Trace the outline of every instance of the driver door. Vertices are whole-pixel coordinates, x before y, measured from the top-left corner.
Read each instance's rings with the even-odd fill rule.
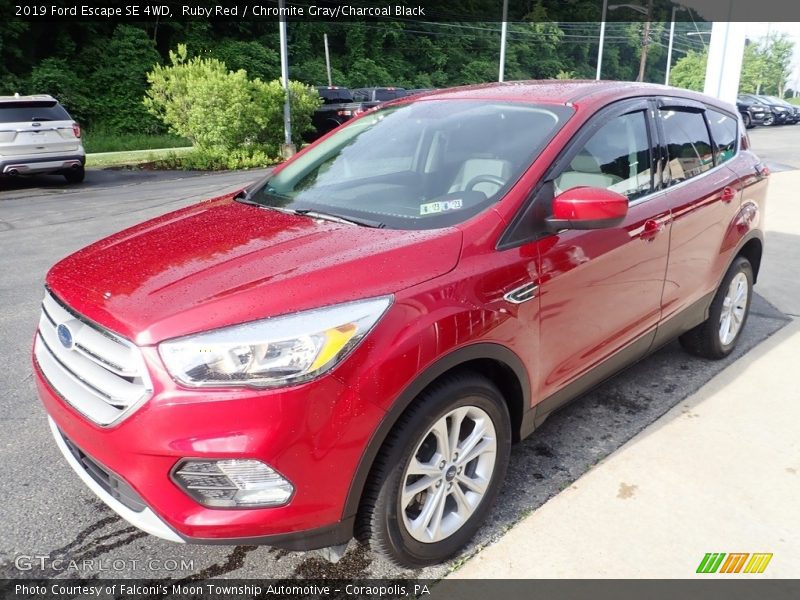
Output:
[[[563,230],[537,240],[539,253],[540,337],[538,398],[544,399],[537,409],[537,421],[562,403],[587,389],[631,361],[643,356],[650,348],[660,316],[660,304],[667,265],[671,219],[668,201],[657,187],[655,173],[661,164],[653,119],[653,106],[646,98],[616,104],[601,112],[585,125],[568,150],[557,160],[536,200],[547,207],[554,195],[576,186],[602,187],[623,194],[629,198],[628,214],[621,226],[594,230]]]

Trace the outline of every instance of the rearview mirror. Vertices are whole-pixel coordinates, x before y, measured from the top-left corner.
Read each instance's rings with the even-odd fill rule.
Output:
[[[626,196],[604,188],[580,186],[568,189],[554,198],[552,202],[552,216],[546,219],[547,228],[553,231],[565,229],[590,230],[615,227],[622,223],[627,214],[628,200]]]

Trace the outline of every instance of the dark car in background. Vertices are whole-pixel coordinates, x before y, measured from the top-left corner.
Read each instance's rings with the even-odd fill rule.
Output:
[[[769,110],[769,116],[771,116],[771,121],[769,117],[765,124],[772,125],[781,125],[793,121],[794,115],[794,111],[790,108],[783,105],[769,100],[765,97],[752,94],[740,94],[738,98],[739,102],[743,99],[763,105]]]
[[[800,107],[791,104],[785,100],[774,96],[765,96],[761,96],[762,99],[777,106],[785,107],[789,111],[786,118],[786,124],[795,124],[800,122]]]
[[[740,95],[737,99],[736,105],[746,127],[751,128],[757,125],[770,125],[773,118],[772,112],[767,105],[745,96]]]
[[[316,131],[306,136],[307,141],[311,141],[327,133],[360,113],[363,109],[362,103],[354,102],[352,91],[345,87],[331,86],[319,86],[315,88],[324,102],[316,111],[311,119]]]
[[[407,96],[408,92],[404,88],[396,87],[368,87],[366,88],[358,88],[353,90],[353,97],[356,102],[361,102],[365,109],[374,107],[386,102]]]

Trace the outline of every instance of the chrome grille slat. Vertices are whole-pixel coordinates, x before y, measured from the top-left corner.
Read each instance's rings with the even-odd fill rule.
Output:
[[[138,347],[126,340],[85,319],[64,305],[48,292],[45,296],[35,347],[36,358],[43,373],[51,385],[64,400],[90,419],[101,425],[108,425],[121,419],[137,407],[152,394],[152,386]],[[66,325],[72,336],[72,346],[66,346],[59,340],[58,325]]]
[[[43,303],[44,311],[49,314],[50,319],[55,325],[71,321],[77,321],[81,323],[80,329],[76,332],[75,343],[85,348],[90,353],[101,357],[122,371],[126,370],[120,365],[130,365],[135,364],[138,350],[129,346],[108,332],[99,330],[90,324],[82,320],[59,304],[53,297],[48,295]],[[135,372],[135,368],[131,368],[132,373]]]

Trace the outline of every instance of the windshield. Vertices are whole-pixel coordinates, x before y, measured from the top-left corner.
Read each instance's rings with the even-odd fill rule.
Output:
[[[501,198],[532,162],[572,113],[569,107],[463,100],[432,100],[384,108],[352,122],[287,165],[250,194],[249,200],[265,206],[315,212],[347,218],[365,220],[394,229],[430,229],[451,226],[477,214]]]
[[[791,106],[791,104],[784,100],[777,97],[771,96],[767,96],[768,99],[774,103],[784,106]]]

